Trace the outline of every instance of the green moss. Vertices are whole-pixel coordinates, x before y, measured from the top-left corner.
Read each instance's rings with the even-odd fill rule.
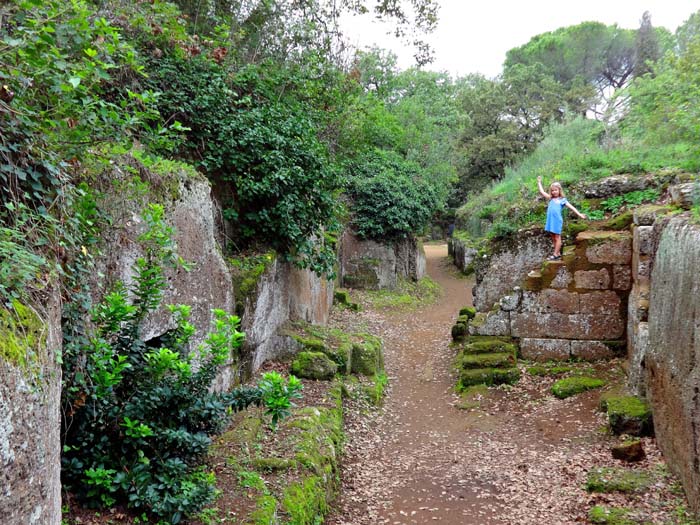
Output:
[[[10,308],[0,308],[0,358],[12,365],[26,369],[39,363],[41,357],[45,352],[47,327],[34,310],[24,305],[15,299]]]
[[[467,306],[462,308],[459,312],[459,316],[465,316],[469,319],[473,319],[476,315],[476,311],[475,307],[471,306]]]
[[[624,230],[629,228],[633,221],[633,212],[629,210],[621,214],[606,221],[602,226],[603,228],[611,230]]]
[[[608,415],[608,420],[611,431],[615,434],[626,434],[638,436],[653,434],[653,421],[651,408],[647,402],[635,396],[608,396],[605,401],[606,408]]]
[[[488,386],[502,384],[515,384],[520,378],[520,373],[519,369],[514,367],[506,369],[498,368],[466,369],[461,371],[458,384],[458,390],[463,392],[465,388],[475,385],[486,385]]]
[[[468,332],[468,326],[466,323],[458,322],[451,328],[451,334],[452,340],[456,342],[463,340],[467,336]]]
[[[290,372],[298,377],[317,380],[328,380],[333,378],[338,371],[338,365],[331,360],[327,355],[321,352],[314,352],[302,351],[297,354],[290,367]]]
[[[589,512],[589,520],[592,524],[609,525],[635,525],[637,522],[628,517],[631,512],[629,509],[623,508],[612,508],[600,506],[594,506]]]
[[[257,289],[257,284],[261,277],[267,269],[275,260],[275,252],[266,252],[268,253],[231,258],[228,260],[232,275],[233,286],[236,298],[236,312],[239,316],[243,316],[246,300],[248,298],[253,297]]]
[[[346,305],[350,303],[350,296],[348,290],[339,290],[339,289],[334,291],[334,302],[337,304]]]
[[[365,334],[363,343],[352,343],[352,373],[368,376],[374,376],[383,371],[384,366],[381,340],[371,335]]]
[[[284,510],[288,517],[288,521],[285,522],[291,525],[319,525],[330,509],[329,502],[327,495],[327,486],[322,477],[318,476],[312,476],[300,482],[293,483],[285,489],[283,496],[282,505]]]
[[[475,354],[492,353],[496,352],[501,353],[511,353],[514,357],[517,353],[517,346],[514,344],[494,337],[484,336],[484,338],[478,340],[472,337],[470,337],[467,343],[463,347],[464,354]]]
[[[569,221],[566,225],[565,229],[565,233],[567,237],[575,238],[581,232],[585,231],[589,228],[589,224],[585,222],[581,221]]]
[[[490,368],[510,368],[516,365],[516,361],[514,352],[504,352],[500,353],[483,353],[467,354],[463,355],[460,361],[460,364],[463,369]]]
[[[278,503],[274,496],[268,495],[263,495],[256,500],[255,509],[251,514],[246,523],[248,525],[277,525],[279,522],[277,516]]]
[[[366,398],[371,403],[376,406],[380,406],[383,402],[384,397],[387,385],[388,385],[388,377],[383,373],[381,373],[374,376],[374,377],[368,384],[362,385],[362,388]]]
[[[551,388],[552,394],[561,399],[567,398],[585,391],[601,387],[605,385],[605,381],[601,379],[583,376],[579,376],[575,377],[571,377],[559,380],[554,383]]]
[[[603,467],[593,469],[589,472],[586,484],[586,489],[590,492],[606,493],[619,492],[630,493],[643,491],[651,485],[652,481],[651,477],[647,472],[611,467]]]
[[[480,407],[480,400],[489,394],[488,386],[481,384],[464,387],[460,393],[460,401],[454,406],[461,410],[468,410]]]
[[[400,279],[397,284],[396,288],[392,290],[380,290],[368,291],[366,294],[367,301],[371,303],[374,308],[381,309],[409,310],[435,303],[442,293],[442,289],[439,284],[429,277],[424,277],[417,281],[413,281],[405,279]]]
[[[254,458],[251,462],[254,467],[258,470],[265,471],[282,471],[296,468],[297,462],[292,459],[272,457],[267,457],[265,458]]]

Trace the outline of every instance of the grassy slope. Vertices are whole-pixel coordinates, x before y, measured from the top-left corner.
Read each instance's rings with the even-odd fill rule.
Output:
[[[536,176],[542,176],[546,187],[555,180],[562,183],[567,197],[579,209],[588,212],[602,209],[601,202],[585,201],[579,189],[582,185],[616,174],[642,175],[667,170],[689,171],[696,172],[700,170],[700,162],[691,145],[681,143],[665,146],[648,147],[638,143],[626,142],[612,149],[606,149],[600,144],[605,130],[600,122],[589,120],[577,119],[567,124],[553,126],[545,139],[532,154],[525,158],[518,166],[507,170],[505,178],[468,200],[457,212],[457,237],[467,237],[476,240],[485,237],[497,238],[520,228],[535,224],[544,224],[546,202],[538,198]]]

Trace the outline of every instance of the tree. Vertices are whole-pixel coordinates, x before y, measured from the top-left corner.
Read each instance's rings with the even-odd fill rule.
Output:
[[[649,11],[645,11],[640,22],[640,26],[637,32],[635,46],[635,59],[634,76],[639,77],[653,72],[653,65],[660,57],[660,52],[658,39],[651,22],[651,15]]]
[[[605,107],[611,100],[616,91],[628,85],[634,70],[635,46],[634,31],[622,29],[615,25],[609,26],[596,22],[585,22],[577,25],[561,28],[554,31],[535,36],[525,45],[508,51],[504,69],[504,75],[518,64],[531,66],[538,63],[543,65],[548,74],[568,91],[566,97],[572,110],[577,113],[588,103],[587,109],[598,115],[602,115]],[[596,96],[591,99],[590,89],[595,90]]]

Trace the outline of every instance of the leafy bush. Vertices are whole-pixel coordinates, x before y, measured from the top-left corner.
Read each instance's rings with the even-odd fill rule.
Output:
[[[196,329],[188,322],[189,306],[169,306],[176,327],[152,344],[141,338],[141,325],[146,315],[158,307],[166,284],[162,265],[177,259],[171,239],[171,230],[163,223],[163,208],[152,204],[143,215],[148,228],[140,238],[146,253],[134,263],[135,281],[129,288],[119,285],[91,310],[94,333],[68,339],[64,355],[63,424],[64,439],[63,478],[65,485],[82,499],[93,505],[111,505],[118,501],[143,509],[170,523],[178,523],[212,500],[214,493],[214,476],[203,469],[203,460],[211,441],[209,436],[223,428],[227,413],[270,400],[268,410],[275,422],[287,413],[290,400],[284,396],[298,396],[299,382],[290,378],[288,389],[277,389],[272,396],[268,384],[278,384],[278,378],[264,378],[260,388],[243,387],[228,393],[211,393],[210,388],[219,368],[235,355],[245,336],[238,331],[239,319],[217,309],[212,331],[194,355],[188,352],[188,345]]]
[[[262,67],[250,66],[232,76],[221,66],[203,57],[188,59],[172,57],[158,62],[152,75],[155,88],[165,91],[159,102],[161,113],[178,117],[190,129],[182,153],[188,156],[216,182],[221,183],[224,200],[224,214],[234,229],[236,242],[240,249],[257,244],[267,245],[289,259],[295,259],[300,266],[311,268],[319,273],[331,273],[334,259],[334,239],[323,232],[338,229],[334,217],[338,179],[331,165],[326,146],[318,139],[315,124],[310,116],[314,112],[303,103],[280,99],[286,83],[293,83],[299,79],[272,74],[265,78]]]
[[[360,237],[384,240],[399,239],[420,231],[428,222],[439,205],[437,193],[431,182],[421,177],[421,172],[417,164],[406,160],[396,153],[379,150],[374,151],[349,164],[350,181],[348,194],[352,201],[352,225]]]

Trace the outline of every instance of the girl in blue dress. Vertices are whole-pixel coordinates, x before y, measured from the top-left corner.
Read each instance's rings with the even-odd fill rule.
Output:
[[[562,241],[561,236],[563,224],[562,210],[564,206],[569,207],[580,219],[587,219],[586,215],[581,213],[572,205],[568,201],[564,196],[563,190],[559,182],[553,182],[549,188],[549,193],[545,192],[542,185],[542,177],[538,175],[537,180],[539,193],[549,201],[547,211],[546,218],[545,231],[551,235],[554,247],[554,253],[547,260],[561,260],[561,249]]]

